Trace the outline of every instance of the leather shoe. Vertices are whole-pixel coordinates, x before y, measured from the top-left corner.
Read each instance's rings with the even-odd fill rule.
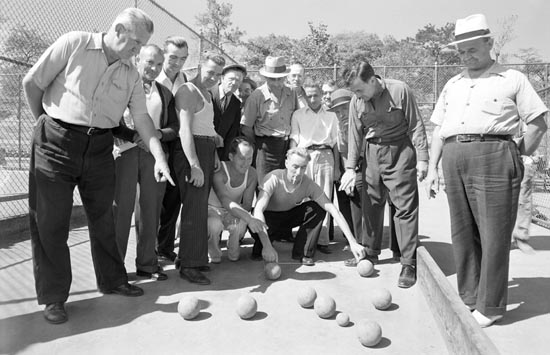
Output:
[[[196,269],[202,272],[207,272],[211,271],[211,267],[207,265],[203,265],[203,266],[196,267]]]
[[[177,255],[174,251],[168,253],[160,252],[158,253],[158,257],[167,261],[174,262],[177,256]]]
[[[160,268],[153,272],[148,272],[140,270],[136,270],[136,276],[143,277],[159,281],[163,281],[168,279],[167,274],[162,272]]]
[[[130,283],[125,283],[115,288],[108,290],[102,290],[101,292],[105,294],[115,294],[130,297],[135,297],[142,296],[144,293],[143,289],[137,286],[129,284]]]
[[[315,264],[314,260],[312,258],[308,257],[304,257],[301,259],[302,265],[309,266],[314,266]]]
[[[416,282],[416,270],[415,266],[411,265],[403,265],[402,268],[398,281],[398,287],[403,288],[409,288],[415,284]]]
[[[200,271],[196,268],[184,267],[186,268],[181,268],[180,273],[180,277],[181,277],[188,280],[189,282],[198,284],[203,285],[209,285],[211,282],[207,277],[203,275],[201,271]]]
[[[317,245],[317,250],[322,253],[325,254],[330,254],[333,252],[329,249],[328,245]]]
[[[64,302],[55,302],[53,303],[47,304],[44,310],[44,316],[46,320],[50,323],[55,324],[60,324],[66,322],[68,319],[68,317],[64,307]]]

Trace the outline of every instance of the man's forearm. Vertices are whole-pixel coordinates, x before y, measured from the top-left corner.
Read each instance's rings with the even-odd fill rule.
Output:
[[[441,158],[443,146],[443,140],[439,137],[440,126],[435,126],[432,136],[431,148],[429,164],[429,169],[437,169],[439,162]]]
[[[156,135],[156,130],[151,119],[148,115],[140,116],[134,115],[134,123],[135,127],[139,134],[142,139],[147,145],[151,154],[152,154],[156,161],[165,161],[166,157],[162,148],[160,141]]]
[[[325,206],[327,212],[331,214],[334,219],[336,223],[340,228],[345,237],[350,244],[357,241],[356,240],[354,236],[352,232],[344,217],[342,216],[341,212],[337,209],[335,205],[331,203]]]
[[[255,135],[252,127],[247,126],[245,125],[241,125],[241,131],[242,133],[250,142],[255,143]],[[258,148],[257,146],[256,148]]]
[[[523,141],[519,148],[520,148],[520,153],[523,155],[529,156],[533,154],[538,147],[543,137],[547,130],[547,125],[544,119],[544,114],[539,116],[527,124],[527,129],[523,136]]]
[[[42,105],[42,99],[44,92],[36,85],[31,77],[27,75],[24,78],[22,83],[29,107],[34,118],[37,119],[45,112]]]
[[[197,156],[193,136],[190,130],[180,130],[180,139],[183,151],[191,167],[200,167],[200,163]]]

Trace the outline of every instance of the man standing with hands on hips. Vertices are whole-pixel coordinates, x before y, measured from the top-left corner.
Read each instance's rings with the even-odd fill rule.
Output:
[[[139,296],[143,294],[142,288],[129,284],[125,268],[116,244],[112,205],[114,194],[115,171],[112,153],[113,139],[111,129],[118,126],[126,106],[134,117],[135,127],[155,159],[154,172],[157,181],[172,181],[164,153],[147,110],[142,83],[138,73],[128,60],[148,41],[153,31],[153,22],[147,14],[137,8],[128,8],[119,14],[107,33],[71,32],[62,36],[47,49],[23,80],[23,85],[32,114],[37,120],[33,135],[29,179],[29,210],[34,270],[38,303],[45,304],[44,316],[48,322],[58,324],[68,320],[64,305],[68,297],[72,279],[69,250],[67,243],[74,187],[78,186],[84,208],[87,214],[92,254],[99,291],[127,296]]]
[[[452,243],[457,272],[458,292],[464,303],[473,311],[472,315],[481,327],[487,327],[502,318],[506,309],[507,297],[510,243],[518,206],[518,196],[523,173],[523,166],[520,155],[530,155],[534,152],[547,128],[544,119],[547,109],[525,76],[520,72],[502,67],[491,58],[490,52],[494,43],[484,14],[476,14],[456,21],[455,42],[450,44],[456,47],[466,69],[447,82],[434,109],[431,120],[436,126],[433,133],[431,156],[427,181],[430,194],[435,195],[439,187],[438,164],[441,157],[451,218]],[[519,132],[520,120],[526,123],[527,128],[522,138],[516,142],[511,138]]]

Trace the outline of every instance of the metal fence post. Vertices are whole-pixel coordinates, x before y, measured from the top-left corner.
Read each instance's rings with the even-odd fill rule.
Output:
[[[435,103],[437,102],[438,98],[438,64],[437,59],[434,64],[434,97],[433,106],[431,107],[435,107]]]
[[[337,79],[338,68],[336,63],[334,63],[333,68],[333,79],[336,83]]]
[[[22,79],[21,75],[17,75],[18,85],[18,104],[17,108],[18,128],[18,166],[19,170],[22,170],[22,114],[22,100],[21,96],[22,92]]]

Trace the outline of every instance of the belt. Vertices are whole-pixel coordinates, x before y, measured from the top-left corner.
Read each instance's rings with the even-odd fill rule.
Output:
[[[306,148],[308,150],[332,150],[332,147],[328,146],[330,145],[322,144],[313,144],[315,145],[311,145]]]
[[[214,141],[215,143],[215,138],[214,136],[198,135],[193,135],[194,138],[204,139]]]
[[[397,142],[402,140],[408,137],[409,136],[405,135],[403,136],[402,136],[394,138],[376,137],[368,138],[365,140],[369,143],[374,144],[387,144]]]
[[[53,122],[54,121],[63,128],[79,132],[85,134],[89,136],[94,135],[98,135],[106,133],[111,131],[111,129],[100,128],[84,126],[72,124],[68,123],[52,117]]]
[[[459,134],[457,135],[451,136],[445,139],[445,143],[459,142],[460,143],[476,142],[495,141],[512,141],[512,135],[504,135],[482,134]]]

